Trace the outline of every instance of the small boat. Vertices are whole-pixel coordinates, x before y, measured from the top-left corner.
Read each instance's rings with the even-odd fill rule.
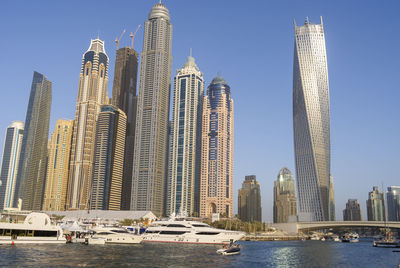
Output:
[[[236,244],[234,244],[225,248],[219,249],[217,251],[218,254],[225,255],[235,255],[240,254],[240,245]]]
[[[345,243],[354,243],[359,242],[359,235],[356,233],[347,233],[342,236],[341,241]]]
[[[325,241],[327,240],[323,237],[319,240],[321,241]]]
[[[396,248],[400,247],[400,241],[399,241],[392,237],[390,232],[383,237],[379,240],[377,240],[373,241],[373,246],[376,247]]]

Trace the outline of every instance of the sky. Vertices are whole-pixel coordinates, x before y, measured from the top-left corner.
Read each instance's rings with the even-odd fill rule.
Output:
[[[322,15],[325,31],[330,87],[331,129],[331,169],[334,180],[337,220],[343,219],[342,213],[348,198],[357,198],[361,205],[364,220],[366,217],[366,201],[373,186],[400,185],[400,121],[399,117],[400,79],[400,22],[397,18],[400,5],[400,1],[306,1],[285,1],[163,0],[169,10],[173,27],[172,54],[173,58],[172,79],[185,62],[191,47],[197,64],[204,75],[206,87],[219,72],[230,85],[234,104],[234,211],[237,212],[237,193],[246,175],[256,175],[261,187],[263,221],[273,221],[273,183],[282,167],[287,166],[295,175],[292,112],[292,88],[294,37],[293,21],[302,26],[307,15],[312,23],[319,23]],[[51,133],[58,118],[74,119],[82,55],[87,51],[91,40],[98,36],[105,41],[105,48],[110,60],[108,91],[111,96],[115,56],[115,39],[126,28],[126,32],[120,43],[120,47],[130,45],[129,33],[134,32],[138,24],[142,25],[135,38],[134,48],[140,52],[143,40],[143,24],[156,0],[128,1],[37,1],[8,0],[0,2],[0,76],[1,80],[0,119],[0,146],[2,152],[5,130],[12,120],[25,120],[33,72],[37,71],[44,74],[53,84],[53,95],[50,124]]]

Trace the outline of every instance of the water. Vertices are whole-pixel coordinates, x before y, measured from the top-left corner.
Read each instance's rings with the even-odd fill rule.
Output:
[[[393,249],[372,247],[372,240],[363,240],[358,243],[347,243],[312,241],[284,241],[262,242],[249,242],[245,241],[239,242],[242,246],[241,254],[233,256],[223,256],[216,254],[217,246],[211,246],[165,244],[113,245],[94,245],[90,246],[78,244],[52,245],[18,245],[14,246],[4,245],[0,246],[0,266],[87,266],[109,266],[160,267],[386,267],[397,267],[400,262],[400,253],[392,252]]]

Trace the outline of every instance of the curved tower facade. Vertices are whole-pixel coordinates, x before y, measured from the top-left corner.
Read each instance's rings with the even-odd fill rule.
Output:
[[[180,69],[175,77],[174,84],[172,131],[170,159],[170,172],[168,182],[167,214],[186,212],[186,215],[191,216],[194,211],[194,195],[196,168],[196,163],[201,159],[197,159],[197,137],[200,108],[199,106],[204,93],[204,86],[203,75],[197,66],[193,57],[189,56],[187,61],[182,69]]]
[[[22,198],[22,209],[27,210],[40,210],[42,205],[45,179],[46,164],[50,114],[52,95],[52,83],[42,73],[34,72],[28,106],[26,116],[20,155],[16,185],[16,191],[14,195],[14,207],[18,206],[18,199]]]
[[[131,200],[131,210],[149,210],[158,216],[163,215],[164,195],[164,187],[166,176],[168,133],[171,69],[172,59],[171,53],[172,37],[172,27],[168,10],[163,4],[159,3],[153,6],[145,23],[144,31],[143,50],[141,54],[140,79],[139,86],[135,142],[133,165]]]
[[[93,162],[95,135],[97,118],[102,104],[108,104],[107,88],[108,76],[108,64],[109,60],[104,48],[104,42],[99,39],[92,40],[88,51],[83,55],[81,72],[79,82],[79,87],[73,131],[70,164],[70,171],[68,183],[66,209],[85,209],[89,207],[89,195],[91,186]]]
[[[233,217],[233,130],[234,132],[233,120],[234,116],[233,111],[233,101],[231,97],[230,87],[222,77],[216,76],[212,81],[208,88],[207,93],[203,101],[201,141],[200,202],[200,217],[209,217],[214,213],[219,213],[229,217]]]
[[[328,73],[324,31],[321,17],[321,24],[313,24],[306,20],[304,26],[295,26],[295,39],[293,81],[293,118],[295,159],[298,194],[299,219],[306,221],[325,221],[330,220],[330,200],[334,200],[330,196],[330,122]]]

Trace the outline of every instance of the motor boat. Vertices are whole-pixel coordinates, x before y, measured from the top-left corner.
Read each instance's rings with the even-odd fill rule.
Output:
[[[63,234],[61,227],[53,224],[49,216],[46,213],[32,212],[27,215],[13,214],[4,214],[1,219],[0,226],[0,244],[54,244],[66,243],[66,240]],[[26,217],[22,223],[21,218]]]
[[[333,235],[332,238],[332,240],[336,242],[340,242],[341,241],[338,235]]]
[[[123,228],[111,226],[100,226],[98,227],[92,228],[93,233],[94,234],[86,238],[85,243],[90,245],[97,244],[138,244],[142,242],[144,236],[133,234]]]
[[[393,237],[392,236],[390,232],[389,231],[386,235],[379,240],[374,240],[373,242],[373,246],[376,247],[380,247],[395,248],[400,247],[400,241]]]
[[[216,251],[218,254],[225,255],[235,255],[240,254],[240,245],[237,244],[233,244],[229,246],[226,246],[223,248]]]
[[[146,230],[144,234],[143,243],[150,243],[154,242],[161,243],[180,243],[203,244],[218,244],[227,245],[244,237],[245,233],[237,231],[232,231],[214,228],[207,224],[184,217],[180,218],[175,218],[173,214],[169,220],[155,221]]]
[[[354,243],[359,242],[359,235],[356,233],[347,233],[342,236],[341,241],[347,243]]]

